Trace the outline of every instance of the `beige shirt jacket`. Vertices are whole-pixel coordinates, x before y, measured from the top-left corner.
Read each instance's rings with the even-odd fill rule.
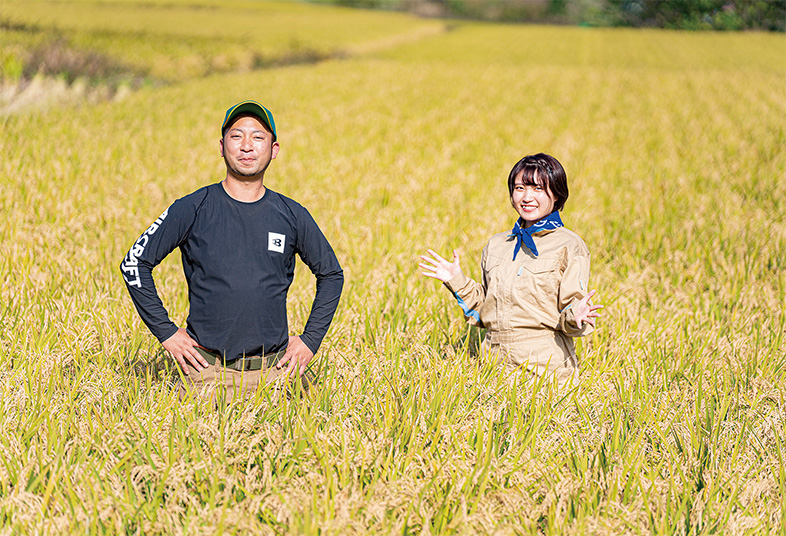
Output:
[[[575,321],[572,307],[587,294],[590,269],[590,254],[582,239],[575,233],[563,227],[533,233],[532,237],[539,253],[537,257],[524,245],[513,260],[516,239],[507,232],[494,235],[483,250],[481,264],[483,283],[476,282],[461,273],[444,284],[458,300],[468,322],[487,329],[482,351],[499,356],[509,370],[525,370],[532,378],[544,376],[556,377],[560,385],[577,382],[578,378],[578,362],[572,338],[589,334],[594,328],[585,322],[580,330]]]

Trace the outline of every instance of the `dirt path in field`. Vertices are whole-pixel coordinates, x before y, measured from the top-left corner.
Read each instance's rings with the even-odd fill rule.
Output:
[[[408,33],[401,34],[370,42],[347,47],[346,51],[346,55],[352,57],[380,52],[394,48],[401,45],[408,44],[430,37],[446,33],[449,29],[448,25],[444,24],[440,26],[429,26],[417,29]]]
[[[78,80],[70,85],[61,78],[38,75],[31,80],[0,84],[0,116],[14,115],[28,111],[47,109],[53,106],[71,106],[85,103],[90,104],[111,100],[121,100],[130,94],[132,90],[128,86],[122,85],[116,88],[105,85],[90,86],[85,80]]]
[[[0,80],[0,118],[37,110],[44,110],[57,106],[71,106],[96,103],[111,100],[119,101],[131,94],[134,90],[129,84],[118,85],[104,82],[92,83],[82,73],[71,70],[67,73],[76,80],[72,83],[66,82],[66,76],[39,73],[29,78],[24,77],[14,82]],[[349,46],[330,53],[314,53],[302,52],[282,55],[278,58],[269,58],[264,61],[255,61],[253,70],[273,69],[298,64],[316,64],[326,61],[369,55],[445,33],[450,30],[446,24],[421,28],[405,33],[374,41]],[[70,49],[65,51],[71,58],[93,53]],[[57,72],[57,66],[43,68],[43,72]],[[158,85],[165,82],[152,81]],[[59,55],[63,54],[63,50],[59,50]],[[136,81],[140,80],[137,72]]]

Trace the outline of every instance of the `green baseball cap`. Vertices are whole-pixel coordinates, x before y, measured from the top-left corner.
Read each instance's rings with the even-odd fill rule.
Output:
[[[228,109],[221,127],[222,137],[225,133],[225,130],[231,123],[234,118],[243,113],[251,114],[259,118],[270,130],[274,137],[275,142],[277,138],[275,123],[271,112],[261,104],[253,100],[246,100],[234,105]]]

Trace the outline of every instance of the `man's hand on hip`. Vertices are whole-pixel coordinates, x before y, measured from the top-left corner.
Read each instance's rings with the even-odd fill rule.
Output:
[[[208,364],[195,348],[198,343],[189,336],[184,328],[179,328],[177,332],[162,343],[163,347],[170,353],[179,364],[185,375],[189,374],[186,364],[187,362],[195,369],[199,372],[208,367]]]
[[[285,354],[275,367],[280,369],[286,367],[285,374],[289,375],[292,371],[297,370],[298,374],[302,375],[305,371],[308,365],[314,356],[313,352],[303,343],[299,336],[289,336],[288,345]]]

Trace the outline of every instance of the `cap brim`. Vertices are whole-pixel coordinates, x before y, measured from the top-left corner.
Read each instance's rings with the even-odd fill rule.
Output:
[[[271,113],[265,107],[254,101],[245,101],[234,106],[228,110],[221,128],[222,136],[226,129],[236,117],[242,114],[250,114],[255,116],[261,120],[273,135],[274,141],[277,139],[275,124]]]

